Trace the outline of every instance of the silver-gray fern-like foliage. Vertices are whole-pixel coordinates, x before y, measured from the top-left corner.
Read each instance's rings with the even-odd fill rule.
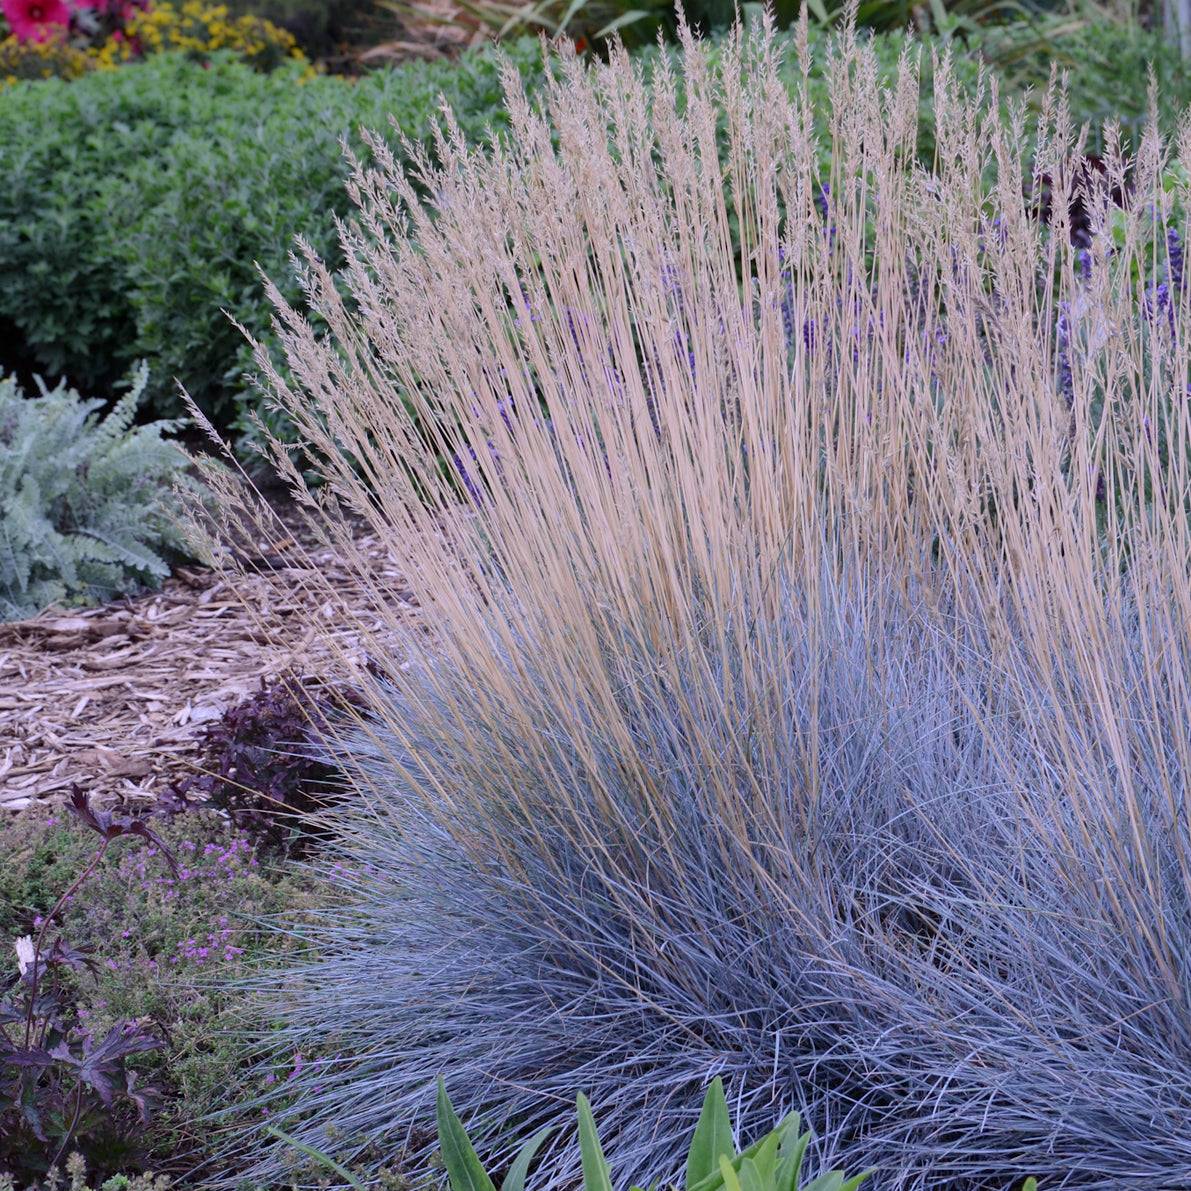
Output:
[[[162,437],[177,428],[177,423],[165,420],[134,428],[135,411],[149,374],[142,364],[128,393],[102,419],[96,415],[104,400],[83,398],[63,382],[51,391],[38,379],[42,395],[27,398],[13,377],[0,380],[0,621],[22,619],[53,603],[80,604],[108,600],[140,589],[157,587],[170,572],[170,559],[188,554],[184,537],[173,517],[173,483],[193,484],[183,473],[189,461],[181,446]]]

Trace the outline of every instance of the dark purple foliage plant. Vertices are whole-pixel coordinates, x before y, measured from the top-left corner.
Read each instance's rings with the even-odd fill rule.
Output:
[[[337,769],[311,742],[329,730],[327,717],[359,705],[359,697],[345,686],[319,682],[289,672],[269,683],[262,677],[260,691],[234,705],[200,733],[203,749],[200,773],[176,785],[169,807],[183,810],[189,794],[227,812],[233,823],[271,849],[298,856],[307,850],[320,831],[310,818],[334,800]]]

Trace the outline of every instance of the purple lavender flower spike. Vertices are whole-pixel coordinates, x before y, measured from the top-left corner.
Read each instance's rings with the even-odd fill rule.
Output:
[[[1068,409],[1073,407],[1073,375],[1070,363],[1069,350],[1069,304],[1061,301],[1056,323],[1057,357],[1060,390],[1065,398]]]
[[[460,455],[456,454],[452,456],[454,468],[475,506],[482,506],[483,502],[481,491],[472,479]],[[470,453],[475,460],[474,451],[468,447]]]
[[[794,349],[796,332],[795,327],[794,297],[792,287],[788,287],[781,300],[781,313],[784,341],[788,356]]]
[[[502,401],[498,403],[498,407],[501,418],[509,434],[512,435],[513,431],[513,427],[510,417],[510,411],[515,411],[511,398],[508,402]],[[489,443],[490,448],[492,443]]]
[[[471,476],[461,455],[453,454],[452,459],[455,469],[471,500],[478,507],[483,505],[483,493],[478,483]],[[500,474],[500,456],[491,440],[487,440],[487,446]],[[469,445],[466,450],[472,461],[478,465],[478,457],[474,449]]]
[[[830,183],[821,186],[818,201],[825,220],[829,217],[829,208],[828,201],[830,193]]]
[[[1095,500],[1100,503],[1105,503],[1107,498],[1106,485],[1103,471],[1097,467],[1096,473]]]
[[[830,185],[825,183],[821,188],[817,201],[823,213],[824,220],[829,222],[829,251],[833,250],[836,233],[836,224],[830,221],[830,209],[829,205]]]
[[[939,378],[936,371],[936,349],[941,350],[947,342],[947,334],[941,327],[935,326],[933,336],[934,341],[933,345],[925,330],[922,334],[922,341],[926,358],[926,363],[932,380],[937,382]],[[907,348],[906,358],[908,361],[909,353]]]
[[[1170,329],[1173,335],[1175,327],[1174,307],[1171,299],[1170,288],[1165,281],[1156,286],[1152,285],[1148,287],[1144,300],[1143,307],[1144,315],[1149,322],[1156,325],[1165,314]]]
[[[577,351],[581,351],[579,338],[572,314],[568,308],[564,308],[564,316],[567,327]]]
[[[1183,248],[1179,234],[1176,229],[1172,228],[1167,230],[1168,270],[1168,277],[1171,293],[1177,298],[1182,293],[1183,285],[1183,269],[1184,261]]]

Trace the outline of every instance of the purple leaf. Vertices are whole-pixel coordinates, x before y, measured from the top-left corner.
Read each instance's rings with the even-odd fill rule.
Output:
[[[113,1025],[104,1039],[97,1044],[88,1040],[84,1042],[83,1056],[81,1060],[74,1056],[70,1056],[70,1064],[77,1067],[78,1077],[95,1089],[105,1106],[110,1108],[113,1102],[115,1091],[111,1081],[112,1075],[123,1074],[122,1063],[126,1055],[160,1048],[162,1044],[159,1040],[140,1033],[127,1034],[125,1021],[121,1020]]]
[[[148,1123],[151,1115],[161,1105],[161,1093],[159,1088],[154,1085],[147,1085],[141,1088],[136,1088],[137,1072],[133,1071],[125,1071],[126,1085],[125,1090],[126,1094],[137,1106],[138,1112],[143,1123]]]
[[[177,862],[171,851],[158,836],[139,819],[112,811],[98,811],[91,806],[89,796],[76,785],[72,785],[72,796],[67,808],[87,826],[109,841],[125,835],[137,835],[147,840],[159,849],[177,878],[179,872]]]
[[[19,1048],[4,1051],[4,1063],[17,1068],[43,1070],[52,1066],[56,1057],[56,1053],[39,1047]],[[60,1043],[57,1049],[65,1044]]]
[[[86,967],[97,980],[98,973],[98,965],[88,954],[81,950],[76,949],[65,943],[60,934],[50,948],[42,953],[39,961],[46,966],[61,965],[78,969]]]

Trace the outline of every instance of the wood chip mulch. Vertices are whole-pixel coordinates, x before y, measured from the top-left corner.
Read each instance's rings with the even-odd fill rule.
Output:
[[[82,611],[47,610],[30,620],[0,624],[0,810],[21,810],[37,802],[61,800],[75,782],[100,805],[147,809],[174,783],[198,771],[200,729],[283,671],[316,678],[346,677],[338,660],[346,656],[349,667],[368,663],[359,643],[361,624],[376,631],[380,626],[366,611],[372,600],[333,550],[286,552],[284,542],[265,549],[251,575],[180,566],[159,592]],[[366,537],[359,539],[387,603],[405,617],[420,618],[416,597],[407,587],[399,563]]]

